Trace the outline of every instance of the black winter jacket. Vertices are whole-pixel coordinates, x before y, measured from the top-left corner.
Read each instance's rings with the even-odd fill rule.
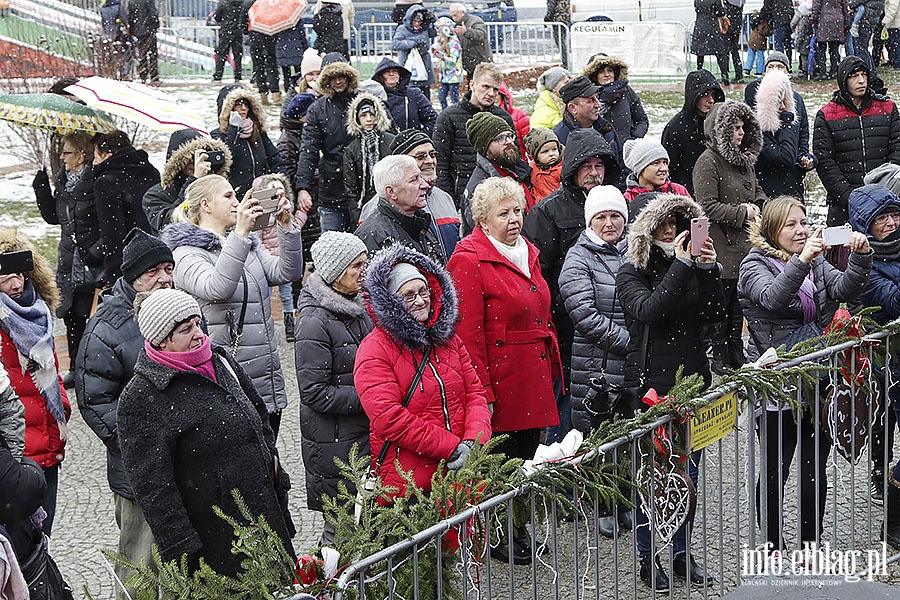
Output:
[[[117,434],[116,413],[120,395],[134,373],[134,367],[139,353],[143,347],[143,339],[134,316],[135,289],[121,277],[111,289],[103,292],[101,302],[94,316],[88,321],[75,363],[75,384],[78,406],[84,420],[107,448],[107,477],[110,490],[121,496],[133,500],[134,493],[128,481],[122,461]]]
[[[0,525],[5,527],[19,563],[23,563],[31,554],[42,538],[41,532],[33,527],[30,517],[41,505],[46,493],[46,483],[42,469],[37,463],[26,457],[20,462],[13,457],[4,440],[0,439]]]
[[[43,184],[35,188],[38,207],[42,217],[48,224],[61,226],[56,277],[61,296],[61,302],[56,312],[59,317],[66,315],[71,307],[74,292],[94,291],[93,283],[83,289],[74,289],[72,278],[74,254],[76,247],[84,265],[100,270],[103,266],[102,241],[100,226],[94,201],[92,167],[88,163],[84,176],[71,192],[66,192],[65,185],[68,175],[62,168],[57,175],[55,190],[52,194],[45,178]]]
[[[441,111],[437,118],[433,138],[437,164],[436,169],[437,177],[436,186],[452,195],[458,207],[463,195],[464,191],[470,177],[475,168],[476,158],[476,151],[469,141],[466,132],[466,123],[476,114],[482,110],[470,102],[472,93],[468,93],[460,102]],[[516,131],[512,117],[504,110],[493,105],[485,109],[493,114],[502,117],[508,124],[511,131]]]
[[[242,557],[230,551],[234,533],[230,525],[214,514],[212,507],[219,506],[227,515],[240,520],[241,516],[230,492],[238,488],[252,515],[263,517],[280,538],[290,555],[295,556],[276,492],[275,459],[277,452],[265,405],[248,376],[223,348],[214,346],[213,357],[217,383],[196,372],[178,371],[155,362],[142,350],[135,366],[135,375],[121,394],[118,410],[119,440],[126,472],[164,561],[177,559],[186,553],[194,569],[200,556],[218,573],[234,576],[239,572]]]
[[[318,168],[318,201],[322,206],[337,207],[345,206],[343,175],[343,153],[352,138],[346,127],[347,110],[358,89],[358,76],[356,70],[344,63],[329,63],[322,71],[319,78],[320,89],[323,94],[310,107],[307,113],[307,120],[303,130],[299,157],[294,181],[296,190],[312,190],[314,177]],[[337,75],[348,77],[347,91],[337,94],[330,88],[330,80]]]
[[[352,299],[340,294],[327,284],[318,273],[312,273],[298,298],[298,318],[296,327],[295,360],[299,388],[303,463],[306,470],[307,505],[310,510],[323,511],[322,496],[336,497],[342,476],[334,461],[337,456],[346,462],[351,446],[357,443],[360,456],[369,454],[369,423],[354,386],[353,371],[356,352],[361,341],[374,328],[366,311],[361,294]],[[347,482],[349,488],[353,488],[353,482]]]
[[[354,234],[365,243],[371,256],[380,249],[389,246],[394,242],[398,242],[427,256],[441,265],[445,265],[448,259],[447,253],[443,246],[442,238],[437,235],[436,227],[430,214],[424,210],[419,210],[412,217],[404,214],[379,195],[376,212],[367,218]]]
[[[683,108],[665,126],[660,140],[669,155],[669,168],[671,180],[686,187],[693,197],[694,192],[693,185],[693,171],[696,161],[706,148],[703,124],[705,117],[696,111],[696,102],[703,93],[708,92],[713,94],[716,102],[724,102],[725,95],[714,75],[705,69],[701,69],[688,74],[685,81],[685,100]]]
[[[382,84],[387,94],[387,105],[393,123],[400,132],[409,128],[423,130],[430,138],[434,132],[437,114],[430,102],[418,87],[410,86],[411,74],[406,68],[389,57],[384,57],[372,75],[372,79]],[[397,68],[400,74],[400,81],[394,89],[384,85],[382,76],[384,71],[391,68]]]
[[[712,381],[706,354],[705,325],[725,318],[724,301],[718,265],[687,264],[681,259],[666,256],[662,249],[652,243],[652,232],[674,211],[679,223],[679,231],[689,226],[691,218],[702,216],[702,210],[697,203],[687,198],[666,194],[662,194],[648,201],[642,209],[640,200],[636,198],[630,208],[640,211],[629,229],[627,259],[618,274],[616,285],[630,335],[625,372],[625,386],[631,388],[639,387],[643,370],[647,376],[641,392],[653,387],[662,397],[674,384],[679,366],[684,366],[683,375],[700,374],[707,385]],[[644,345],[644,327],[648,344]]]
[[[215,19],[220,28],[220,35],[225,35],[232,36],[236,34],[242,34],[247,25],[247,10],[245,6],[244,0],[220,0],[215,12]]]
[[[851,57],[841,62],[838,69],[839,88],[828,103],[819,110],[815,118],[813,136],[813,152],[818,159],[817,172],[827,193],[827,202],[829,206],[827,225],[832,226],[841,225],[848,221],[849,216],[847,207],[849,195],[852,190],[863,185],[863,178],[866,173],[886,162],[900,164],[900,115],[894,102],[885,96],[878,95],[868,90],[860,107],[855,107],[846,88],[846,81],[850,73],[861,66],[865,69],[865,63],[857,57]]]
[[[598,242],[583,231],[574,246],[569,250],[559,277],[559,289],[566,309],[575,329],[572,354],[570,392],[572,399],[572,425],[586,434],[591,430],[590,415],[585,408],[584,400],[589,388],[589,379],[600,375],[606,357],[605,377],[611,383],[621,385],[624,379],[625,359],[630,337],[621,305],[616,296],[616,276],[624,260],[624,241],[618,246]]]
[[[160,173],[150,163],[146,151],[129,147],[115,154],[93,168],[94,184],[94,198],[103,241],[104,273],[104,281],[111,286],[121,275],[122,251],[125,237],[135,227],[149,233],[153,232],[141,204],[147,190],[160,182]]]
[[[476,154],[476,166],[469,179],[460,202],[460,212],[462,223],[462,238],[473,232],[475,224],[471,209],[471,199],[476,187],[486,179],[492,177],[502,177],[494,164],[482,155]],[[517,183],[524,182],[531,188],[530,180],[532,168],[519,157],[515,168],[510,171],[515,175],[514,179]]]
[[[586,197],[586,190],[575,185],[574,177],[579,167],[587,158],[596,157],[603,159],[606,167],[605,177],[607,181],[618,182],[621,172],[618,161],[609,145],[595,129],[582,129],[571,132],[565,151],[561,171],[561,187],[536,204],[526,215],[522,234],[538,248],[541,271],[550,289],[552,301],[552,313],[563,358],[568,356],[574,335],[574,329],[561,297],[558,284],[559,277],[566,255],[585,228],[584,205]]]

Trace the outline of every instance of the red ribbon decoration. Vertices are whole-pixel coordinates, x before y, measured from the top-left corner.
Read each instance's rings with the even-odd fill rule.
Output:
[[[662,425],[655,428],[653,436],[653,442],[660,454],[667,459],[673,459],[681,464],[687,460],[687,455],[673,451],[674,446],[670,438],[668,427]],[[654,388],[650,388],[645,394],[642,399],[643,403],[651,407],[669,400],[667,396],[659,397],[657,392]],[[683,424],[687,421],[687,415],[680,410],[676,410],[679,415],[676,421]]]
[[[845,309],[840,309],[835,312],[833,320],[825,329],[826,334],[839,331],[843,331],[849,338],[859,340],[864,333],[861,321],[861,316],[853,316]],[[842,374],[846,382],[851,385],[854,377],[850,372],[850,366],[855,358],[858,371],[855,375],[855,383],[860,384],[864,381],[870,368],[870,361],[859,348],[855,347],[842,352]]]

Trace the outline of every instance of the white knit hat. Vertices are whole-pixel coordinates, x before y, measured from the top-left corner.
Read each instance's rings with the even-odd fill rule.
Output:
[[[326,231],[321,234],[319,238],[310,248],[311,257],[316,270],[326,283],[330,284],[339,279],[356,257],[367,252],[367,248],[362,240],[353,234],[339,231]]]
[[[627,222],[628,218],[628,206],[626,200],[621,192],[615,186],[607,185],[602,186],[596,186],[589,191],[585,203],[585,221],[586,227],[590,228],[591,221],[598,213],[606,211],[615,211],[620,213]]]
[[[138,294],[135,300],[134,308],[140,332],[153,346],[157,346],[169,336],[178,324],[182,323],[195,316],[202,316],[199,305],[193,297],[183,291],[170,288],[165,288]]]
[[[623,146],[623,157],[626,167],[634,173],[635,178],[639,178],[642,171],[650,164],[662,158],[669,159],[667,151],[658,141],[645,138],[626,140]]]

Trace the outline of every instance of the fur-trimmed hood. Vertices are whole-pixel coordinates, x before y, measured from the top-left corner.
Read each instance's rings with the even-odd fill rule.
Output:
[[[626,63],[620,59],[615,57],[609,56],[603,53],[598,53],[590,58],[583,70],[583,75],[589,78],[595,84],[597,84],[597,75],[599,71],[608,66],[613,68],[616,81],[628,81],[628,67]]]
[[[786,98],[784,110],[795,115],[792,123],[798,121],[796,114],[796,106],[789,76],[781,71],[774,70],[767,73],[761,81],[757,91],[755,111],[761,131],[765,133],[772,133],[777,131],[782,127],[780,106],[782,98]]]
[[[340,317],[347,317],[354,318],[363,315],[367,310],[361,293],[352,299],[335,291],[331,286],[327,284],[319,273],[313,272],[308,277],[304,289],[319,306]],[[302,298],[297,310],[303,307]]]
[[[375,108],[375,112],[376,118],[374,126],[374,131],[381,132],[389,131],[392,127],[392,122],[384,105],[379,98],[374,95],[367,92],[361,92],[353,99],[348,108],[346,119],[346,127],[349,134],[355,136],[360,134],[364,131],[357,118],[357,111],[362,104],[367,103],[372,104]]]
[[[786,264],[791,259],[792,255],[785,251],[773,245],[763,236],[759,219],[749,223],[748,228],[748,232],[749,240],[752,246],[764,252],[765,255],[773,257]]]
[[[708,147],[718,153],[729,163],[738,167],[750,168],[754,166],[762,146],[762,135],[759,124],[751,108],[746,104],[732,100],[714,104],[704,121],[704,133],[707,140]],[[732,140],[736,120],[742,120],[744,124],[744,136],[740,147],[735,146]]]
[[[55,274],[53,268],[48,262],[36,249],[32,242],[15,228],[2,228],[0,232],[0,253],[8,253],[27,250],[32,252],[34,269],[26,275],[32,283],[36,292],[53,312],[60,305],[60,292],[55,280]]]
[[[651,250],[653,246],[653,233],[664,221],[668,215],[675,213],[679,232],[690,227],[690,220],[704,215],[703,211],[699,204],[689,197],[666,193],[658,193],[654,195],[648,194],[640,195],[633,200],[629,208],[637,216],[628,227],[627,239],[628,243],[627,259],[639,269],[645,269],[650,263]]]
[[[348,78],[348,86],[347,91],[343,93],[352,96],[358,92],[359,86],[359,72],[346,62],[335,62],[324,66],[320,73],[318,80],[318,87],[320,92],[325,96],[332,98],[336,95],[330,84],[332,79],[336,76],[343,75]]]
[[[225,159],[223,166],[214,173],[227,178],[232,164],[232,155],[226,144],[222,141],[211,138],[193,129],[185,129],[174,132],[170,138],[167,154],[167,159],[161,177],[161,184],[164,189],[169,189],[174,186],[177,180],[185,177],[181,171],[189,164],[193,163],[195,151],[199,149],[223,151]]]
[[[182,246],[191,246],[200,248],[210,252],[221,252],[223,240],[215,233],[190,223],[182,222],[169,224],[160,233],[160,239],[172,250]],[[251,250],[256,250],[259,246],[260,240],[257,234],[251,233],[249,237],[251,241]]]
[[[221,90],[217,103],[219,117],[218,121],[220,131],[224,133],[227,131],[229,124],[229,118],[235,104],[240,100],[244,100],[250,108],[250,111],[257,121],[261,131],[266,131],[266,114],[257,94],[242,86],[227,86]]]
[[[459,316],[457,294],[451,278],[447,270],[431,259],[400,244],[396,243],[376,253],[369,263],[364,280],[363,291],[366,307],[375,325],[385,331],[397,343],[409,348],[422,349],[429,344],[443,345],[453,337]],[[432,313],[427,323],[420,323],[408,312],[405,301],[397,295],[389,292],[387,285],[392,268],[399,262],[406,262],[415,266],[425,277],[431,292]]]

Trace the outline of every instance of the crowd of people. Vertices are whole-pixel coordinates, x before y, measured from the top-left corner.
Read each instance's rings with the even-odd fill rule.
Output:
[[[320,511],[343,479],[333,459],[346,459],[352,446],[369,455],[383,482],[401,494],[410,483],[427,491],[437,469],[461,469],[475,445],[503,433],[497,452],[522,459],[575,428],[587,433],[607,419],[635,414],[650,388],[664,396],[680,371],[710,380],[809,329],[826,327],[840,302],[879,307],[882,324],[900,315],[900,115],[864,58],[848,55],[836,67],[837,92],[817,113],[811,135],[802,96],[791,87],[792,60],[781,50],[765,54],[760,78],[746,86],[745,101],[727,100],[718,77],[701,68],[686,75],[683,108],[665,125],[660,140],[647,138],[650,119],[621,59],[598,52],[577,74],[555,66],[541,75],[533,114],[517,109],[475,17],[456,4],[433,46],[425,32],[434,22],[421,4],[398,5],[397,53],[418,51],[466,76],[469,90],[456,101],[442,91],[438,113],[428,95],[433,81],[414,79],[405,59],[384,58],[370,80],[362,80],[339,44],[305,52],[280,114],[281,140],[270,141],[262,99],[237,81],[219,92],[217,127],[210,137],[190,129],[172,133],[161,175],[123,133],[63,135],[58,173],[38,172],[33,185],[43,219],[62,228],[56,273],[35,253],[34,269],[0,275],[0,335],[3,345],[2,409],[22,404],[25,415],[0,411],[0,477],[16,478],[22,510],[1,515],[20,563],[43,547],[52,525],[73,385],[82,417],[106,445],[109,483],[120,529],[119,552],[135,561],[148,558],[154,542],[165,560],[186,556],[192,569],[203,560],[219,573],[236,574],[241,564],[229,550],[232,534],[210,507],[237,514],[231,491],[236,487],[255,514],[262,514],[292,554],[293,522],[286,503],[291,484],[275,448],[283,410],[299,404],[308,509]],[[800,536],[818,542],[828,492],[824,458],[830,447],[811,418],[771,405],[760,410],[766,495],[759,503],[773,549],[783,550],[780,476],[800,451]],[[598,530],[608,538],[635,529],[642,582],[659,592],[671,586],[654,546],[648,516],[638,507],[603,507]],[[829,248],[805,214],[804,176],[814,169],[826,187],[829,226],[852,225],[851,242]],[[900,547],[900,468],[874,461],[872,499],[887,503],[887,543]],[[701,585],[712,580],[690,552],[690,525],[673,538],[673,574]],[[285,336],[293,345],[298,390],[286,390],[271,297],[276,286],[283,305]],[[522,525],[490,549],[497,560],[530,564],[536,550]],[[52,344],[52,311],[65,321],[71,365],[60,370]],[[33,249],[21,233],[1,231],[2,253]],[[599,374],[613,385],[609,403],[599,407],[592,392]],[[708,218],[708,237],[691,239],[692,221]],[[316,14],[340,18],[342,4],[319,3]],[[696,484],[701,453],[695,452],[686,469]],[[333,543],[336,524],[325,521],[320,542]]]

